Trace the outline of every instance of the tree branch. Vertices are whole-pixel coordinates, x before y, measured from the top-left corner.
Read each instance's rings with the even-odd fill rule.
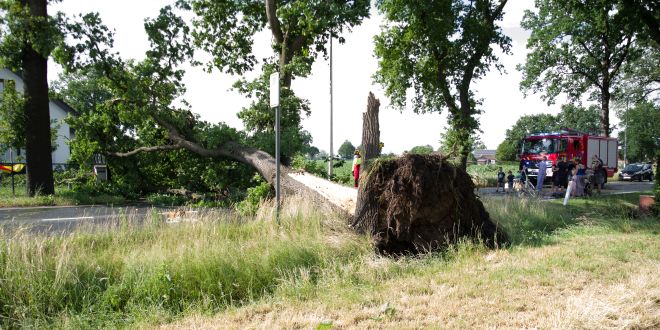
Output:
[[[276,42],[279,44],[283,43],[284,39],[279,20],[276,15],[276,7],[275,0],[264,0],[265,4],[266,13],[268,22],[272,32],[273,37],[274,37]]]
[[[121,157],[127,157],[135,155],[142,152],[146,152],[163,151],[175,150],[183,148],[182,146],[178,145],[160,145],[162,146],[142,147],[126,152],[113,152],[107,153],[108,156]]]
[[[610,74],[611,77],[615,76],[618,72],[622,64],[625,60],[627,58],[631,43],[632,35],[628,35],[626,44],[623,49],[622,52],[621,56],[616,63],[615,62],[614,68]]]

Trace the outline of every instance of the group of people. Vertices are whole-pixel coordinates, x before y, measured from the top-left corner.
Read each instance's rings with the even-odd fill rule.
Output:
[[[553,195],[560,195],[564,194],[564,190],[571,186],[571,197],[584,196],[586,183],[584,178],[587,174],[587,170],[579,156],[567,162],[566,157],[560,157],[556,163],[552,165],[552,186],[551,191]],[[596,155],[592,156],[593,184],[599,194],[604,183],[605,173],[603,161]],[[497,176],[497,184],[496,193],[501,188],[505,192],[505,178],[507,182],[509,189],[513,189],[513,184],[515,177],[510,170],[506,176],[500,166]],[[547,159],[544,155],[538,165],[538,173],[536,187],[537,191],[541,191],[545,177],[547,166]],[[523,184],[527,177],[527,168],[521,164],[520,171],[520,180]]]

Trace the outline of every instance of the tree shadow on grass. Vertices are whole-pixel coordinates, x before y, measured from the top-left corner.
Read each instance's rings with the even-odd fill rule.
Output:
[[[657,217],[642,215],[637,211],[637,203],[640,194],[627,194],[612,196],[598,196],[574,199],[566,206],[562,205],[562,200],[547,201],[535,199],[485,199],[484,202],[492,218],[502,227],[509,237],[511,245],[534,246],[540,246],[554,244],[558,242],[556,235],[558,231],[572,230],[570,228],[602,228],[616,232],[625,233],[640,231],[646,231],[656,234],[660,231],[660,222],[657,221]]]

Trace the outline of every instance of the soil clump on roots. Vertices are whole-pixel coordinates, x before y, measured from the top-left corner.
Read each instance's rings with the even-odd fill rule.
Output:
[[[470,176],[462,169],[450,164],[443,155],[418,155],[410,154],[392,160],[376,161],[371,165],[369,171],[360,183],[354,219],[352,225],[358,232],[370,234],[374,237],[376,245],[380,252],[388,254],[416,253],[439,249],[464,238],[482,242],[491,248],[507,242],[506,236],[490,218],[482,203],[474,193],[474,186]]]

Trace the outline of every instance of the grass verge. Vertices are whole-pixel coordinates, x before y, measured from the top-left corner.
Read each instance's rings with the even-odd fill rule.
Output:
[[[659,219],[637,217],[634,207],[635,194],[581,200],[566,208],[557,203],[510,199],[485,200],[487,209],[513,240],[510,248],[492,251],[468,242],[453,245],[445,251],[398,259],[383,258],[374,254],[367,239],[352,234],[340,219],[327,218],[312,206],[298,201],[287,206],[280,228],[266,212],[253,219],[231,214],[167,226],[156,214],[147,225],[139,226],[125,220],[116,227],[82,230],[67,236],[36,236],[22,231],[4,232],[0,250],[0,319],[3,327],[85,327],[162,326],[172,328],[246,328],[259,327],[300,328],[425,328],[440,325],[449,328],[548,328],[660,327],[660,284],[656,276],[660,268]]]

